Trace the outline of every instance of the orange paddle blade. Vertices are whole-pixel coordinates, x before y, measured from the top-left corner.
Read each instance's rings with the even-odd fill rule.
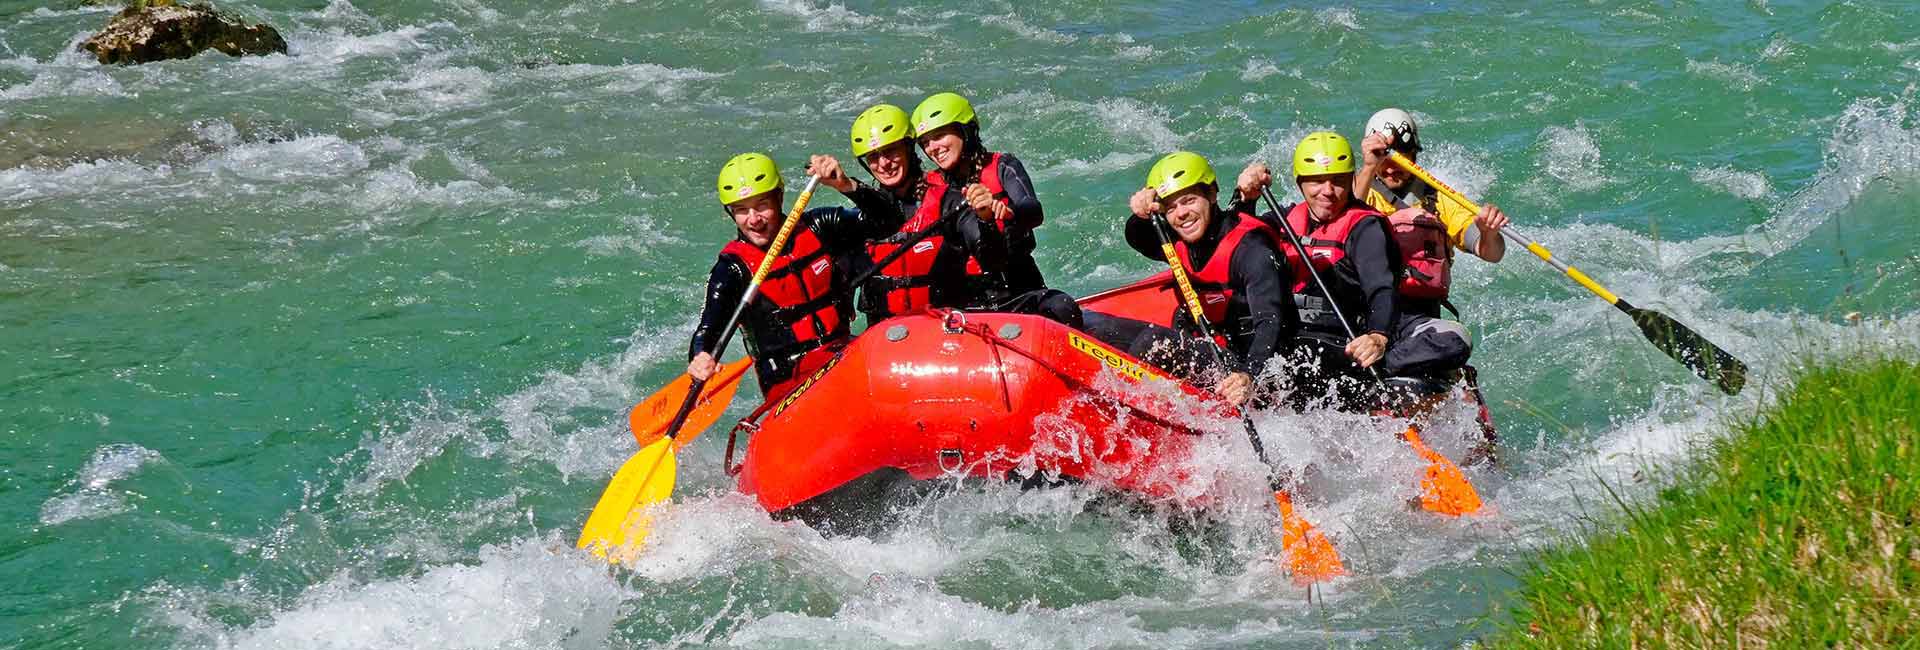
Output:
[[[752,365],[752,357],[747,357],[723,365],[707,383],[699,402],[690,413],[679,434],[675,436],[676,449],[681,448],[715,423],[730,404],[742,376]],[[668,385],[635,406],[629,413],[629,424],[636,441],[643,448],[662,438],[667,427],[691,388],[693,378],[683,374]]]
[[[1457,465],[1426,445],[1420,437],[1416,426],[1410,426],[1402,435],[1416,452],[1429,462],[1423,473],[1421,481],[1421,506],[1428,511],[1450,516],[1461,516],[1478,512],[1483,506],[1481,498]]]
[[[1276,490],[1274,497],[1280,512],[1282,527],[1282,547],[1287,565],[1295,583],[1303,586],[1318,582],[1324,582],[1338,576],[1348,575],[1343,562],[1329,540],[1315,527],[1294,511],[1290,493]]]

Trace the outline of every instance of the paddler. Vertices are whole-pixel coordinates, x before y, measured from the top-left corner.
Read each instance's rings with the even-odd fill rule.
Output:
[[[1446,328],[1443,321],[1399,311],[1398,290],[1401,253],[1389,231],[1386,218],[1352,195],[1356,159],[1348,140],[1335,133],[1322,131],[1309,134],[1295,147],[1292,169],[1295,182],[1305,200],[1291,207],[1278,222],[1299,237],[1314,268],[1328,286],[1324,292],[1299,263],[1301,252],[1289,241],[1282,249],[1295,270],[1290,289],[1300,320],[1300,349],[1293,367],[1296,408],[1315,396],[1332,395],[1343,408],[1363,409],[1378,406],[1377,400],[1361,397],[1375,392],[1371,374],[1376,370],[1392,378],[1409,372],[1428,373],[1453,372],[1466,362],[1465,331]],[[1394,349],[1452,351],[1422,367],[1394,367],[1383,363]],[[1243,176],[1254,191],[1270,182],[1270,173],[1256,162]],[[1333,307],[1348,319],[1344,326]]]
[[[688,375],[703,382],[716,371],[715,346],[763,258],[774,253],[773,266],[740,321],[762,391],[770,399],[777,399],[849,339],[852,314],[842,257],[862,254],[865,241],[892,234],[900,226],[897,212],[869,215],[853,208],[823,207],[804,211],[783,252],[766,250],[784,222],[784,182],[774,161],[762,153],[736,155],[723,166],[717,180],[717,197],[737,230],[736,237],[722,248],[709,276],[704,307],[689,347]],[[852,185],[832,157],[814,156],[810,171],[833,188]]]
[[[1354,177],[1352,189],[1356,196],[1365,196],[1367,205],[1387,216],[1387,225],[1399,255],[1397,301],[1403,336],[1425,333],[1415,341],[1395,345],[1383,361],[1382,370],[1390,375],[1427,378],[1440,385],[1452,384],[1446,373],[1463,367],[1472,348],[1466,329],[1459,322],[1442,318],[1441,308],[1453,309],[1449,297],[1454,248],[1458,248],[1492,263],[1504,258],[1505,242],[1499,230],[1510,222],[1497,207],[1489,204],[1478,214],[1448,199],[1387,159],[1390,149],[1415,160],[1422,149],[1415,119],[1400,108],[1386,108],[1374,114],[1368,121],[1362,145],[1365,165]]]
[[[970,102],[956,93],[944,92],[925,98],[910,116],[916,141],[938,169],[928,172],[929,192],[910,221],[931,221],[960,201],[984,223],[992,226],[1003,236],[1005,252],[1004,266],[996,269],[970,263],[963,271],[936,280],[936,295],[945,286],[951,295],[934,301],[973,310],[1040,314],[1078,329],[1084,329],[1079,305],[1064,292],[1047,288],[1033,255],[1036,245],[1033,231],[1044,221],[1044,212],[1022,163],[1010,154],[988,151],[982,142],[980,123]]]
[[[1438,317],[1449,290],[1453,248],[1468,252],[1486,261],[1498,264],[1507,249],[1500,229],[1511,223],[1498,207],[1488,203],[1478,214],[1444,196],[1387,159],[1389,150],[1396,151],[1417,163],[1422,147],[1415,119],[1399,108],[1386,108],[1374,114],[1368,121],[1362,147],[1364,165],[1355,176],[1353,193],[1365,197],[1368,205],[1388,216],[1391,229],[1409,263],[1402,280],[1402,309]]]
[[[855,256],[849,268],[857,275],[905,245],[910,249],[869,278],[860,289],[859,308],[870,326],[890,317],[932,307],[967,307],[965,286],[970,275],[986,275],[986,269],[1005,270],[1006,246],[1002,233],[967,206],[952,203],[944,215],[938,209],[920,209],[924,199],[946,195],[945,185],[933,185],[940,177],[923,173],[920,158],[916,152],[908,115],[902,108],[882,103],[865,110],[854,120],[851,131],[851,152],[872,177],[876,186],[852,180],[834,187],[868,215],[888,215],[902,223],[898,230],[870,241],[863,256]]]
[[[1290,285],[1278,246],[1280,237],[1269,224],[1249,213],[1224,210],[1218,206],[1219,190],[1213,166],[1202,156],[1189,152],[1175,152],[1160,159],[1147,173],[1147,186],[1131,196],[1128,204],[1133,216],[1126,221],[1125,240],[1138,252],[1157,261],[1165,260],[1152,215],[1163,213],[1175,236],[1174,249],[1199,296],[1210,331],[1227,339],[1227,367],[1213,384],[1214,391],[1237,407],[1255,396],[1255,378],[1292,343],[1299,320],[1288,296]],[[1197,380],[1196,365],[1211,355],[1194,347],[1213,345],[1184,335],[1170,340],[1152,326],[1128,347],[1145,360]],[[1175,328],[1195,332],[1186,309],[1179,309],[1174,318]]]

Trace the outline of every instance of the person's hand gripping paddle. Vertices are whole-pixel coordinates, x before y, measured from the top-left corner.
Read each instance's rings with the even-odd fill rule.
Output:
[[[1258,460],[1268,471],[1268,482],[1281,519],[1282,547],[1286,564],[1298,585],[1323,582],[1347,573],[1341,558],[1326,536],[1294,510],[1291,493],[1274,472],[1254,425],[1245,411],[1239,413],[1245,432]],[[1160,240],[1162,252],[1175,279],[1190,317],[1208,343],[1216,366],[1223,366],[1226,354],[1210,331],[1200,300],[1174,247],[1171,229],[1164,215],[1156,213],[1151,217]]]
[[[705,396],[711,400],[707,403],[730,401],[733,389],[703,390],[711,380],[720,378],[736,386],[746,367],[735,365],[751,362],[744,360],[723,367],[707,380],[690,380],[679,407],[661,432],[661,437],[646,445],[618,470],[589,516],[576,545],[612,561],[619,561],[613,549],[634,548],[650,533],[651,518],[644,516],[629,523],[632,512],[645,510],[671,497],[677,469],[676,436],[687,430],[689,423],[711,425],[725,407],[724,402],[696,421],[692,417]],[[810,178],[773,240],[713,350],[716,359],[723,354],[737,329],[742,317],[801,218],[819,181],[818,176]]]

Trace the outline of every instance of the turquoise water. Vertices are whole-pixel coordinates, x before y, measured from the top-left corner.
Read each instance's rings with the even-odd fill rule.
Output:
[[[72,49],[108,12],[9,0],[0,13],[0,647],[1454,647],[1488,632],[1529,552],[1606,520],[1605,481],[1633,498],[1652,489],[1646,478],[1766,399],[1799,360],[1870,345],[1912,348],[1920,336],[1920,115],[1920,11],[1898,3],[1470,3],[1448,6],[1065,2],[890,3],[405,0],[223,2],[282,29],[292,55],[103,68]],[[723,435],[705,435],[683,455],[678,499],[634,569],[612,573],[565,549],[611,471],[634,450],[624,410],[676,374],[710,257],[730,231],[709,195],[716,166],[738,151],[765,150],[794,168],[810,152],[844,155],[847,123],[875,100],[905,104],[953,88],[977,100],[989,145],[1022,156],[1049,211],[1038,258],[1053,285],[1081,294],[1154,270],[1120,241],[1125,196],[1158,153],[1190,147],[1231,170],[1252,159],[1282,162],[1295,139],[1316,128],[1356,132],[1373,109],[1399,104],[1423,118],[1429,167],[1463,190],[1501,205],[1530,233],[1632,301],[1670,313],[1754,365],[1748,393],[1725,399],[1643,343],[1627,320],[1519,251],[1499,266],[1463,261],[1458,290],[1511,463],[1472,474],[1499,512],[1461,523],[1406,512],[1415,461],[1380,424],[1327,415],[1262,415],[1268,446],[1328,468],[1327,503],[1309,508],[1356,570],[1311,604],[1273,570],[1274,538],[1258,509],[1259,471],[1229,436],[1203,464],[1231,505],[1197,536],[1180,515],[1113,507],[1088,490],[968,489],[907,506],[907,524],[869,538],[830,538],[766,517],[719,472]],[[1457,412],[1429,437],[1457,453],[1469,428]]]

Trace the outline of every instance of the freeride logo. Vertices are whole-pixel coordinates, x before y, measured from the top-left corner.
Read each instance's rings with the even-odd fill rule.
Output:
[[[831,265],[830,259],[821,258],[823,259],[816,260],[811,266],[811,271],[816,275],[825,273]]]
[[[1095,342],[1069,331],[1068,336],[1071,347],[1099,361],[1104,365],[1129,378],[1138,381],[1148,378],[1165,379],[1161,374]]]
[[[923,241],[914,245],[912,249],[912,253],[923,253],[934,248],[935,244],[929,241]]]

